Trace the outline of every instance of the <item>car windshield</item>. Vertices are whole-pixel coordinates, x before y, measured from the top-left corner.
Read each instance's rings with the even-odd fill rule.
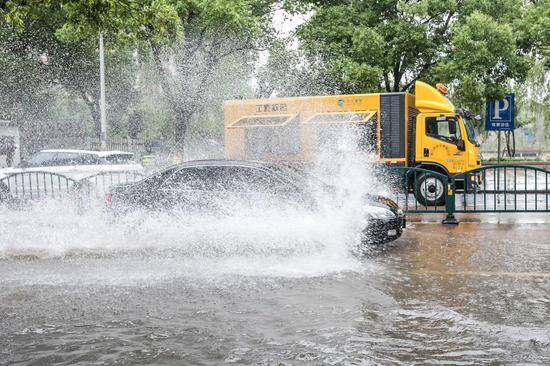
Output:
[[[468,138],[469,141],[477,146],[480,146],[480,141],[474,126],[471,120],[463,115],[463,120],[465,125]]]
[[[48,166],[53,164],[56,153],[54,152],[50,152],[44,151],[36,154],[29,159],[28,164],[29,166],[33,167],[44,166]]]

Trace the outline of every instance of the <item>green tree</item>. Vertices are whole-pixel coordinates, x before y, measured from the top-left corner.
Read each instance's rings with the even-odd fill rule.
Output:
[[[134,69],[150,63],[154,65],[159,76],[156,80],[160,86],[166,102],[174,116],[174,139],[182,147],[191,120],[202,110],[208,92],[212,90],[218,69],[225,61],[241,57],[246,69],[255,56],[254,51],[263,45],[258,41],[269,32],[269,15],[272,0],[188,0],[184,1],[168,0],[94,0],[88,1],[62,0],[52,2],[13,0],[0,3],[0,22],[7,35],[16,30],[19,35],[34,32],[46,36],[49,43],[35,42],[33,53],[40,57],[44,53],[49,61],[49,68],[59,65],[59,73],[51,79],[57,80],[70,90],[75,90],[89,106],[95,121],[98,117],[97,88],[86,87],[91,82],[97,83],[98,74],[96,41],[99,33],[104,34],[107,51],[114,58],[106,61],[107,69],[125,65],[129,72],[120,74],[129,83],[121,82],[115,78],[107,77],[108,87],[117,92],[124,86],[128,92],[107,103],[109,108],[116,104],[132,109],[128,99],[133,96],[132,85],[137,83]],[[63,55],[63,62],[53,62],[61,59],[53,56],[57,48],[67,50]],[[28,38],[20,43],[24,49],[22,57],[28,57]],[[72,69],[80,69],[80,73],[73,74]],[[119,127],[129,124],[117,121]],[[29,75],[36,75],[36,70],[30,70]]]
[[[298,35],[306,52],[327,65],[327,75],[336,80],[336,88],[330,91],[346,92],[403,91],[410,88],[415,80],[422,79],[432,83],[443,81],[452,87],[453,97],[464,105],[479,111],[485,97],[496,98],[503,96],[509,80],[524,80],[532,61],[533,54],[540,53],[545,42],[540,42],[543,26],[532,27],[528,23],[527,16],[545,24],[536,8],[544,8],[540,3],[529,3],[519,0],[419,0],[414,2],[402,0],[363,0],[351,1],[343,0],[321,1],[307,0],[301,2],[312,5],[314,13],[310,20],[299,28]]]
[[[516,125],[522,126],[526,125],[530,125],[538,134],[543,135],[546,140],[550,140],[550,72],[544,66],[542,62],[539,62],[531,69],[524,83],[518,84],[514,89],[516,96],[518,114],[516,120]],[[545,146],[538,146],[544,150]]]
[[[313,57],[308,57],[307,53],[300,49],[291,49],[286,46],[292,43],[292,37],[278,39],[270,44],[269,55],[265,64],[257,68],[256,73],[256,77],[257,83],[255,93],[257,98],[267,98],[275,96],[281,97],[288,96],[316,95],[325,93],[326,91],[338,89],[334,78],[329,77],[327,67],[319,60]]]
[[[23,130],[35,135],[37,131],[44,135],[53,134],[70,133],[64,126],[56,127],[55,118],[60,118],[59,111],[71,106],[77,109],[87,105],[95,135],[99,134],[98,58],[97,37],[91,37],[77,41],[59,37],[58,32],[66,23],[66,12],[62,6],[56,6],[51,2],[30,2],[19,3],[9,1],[0,7],[4,10],[0,30],[0,108],[7,115],[20,120]],[[135,65],[131,61],[131,49],[126,47],[108,50],[106,56],[107,62],[107,101],[110,117],[118,123],[135,100],[136,96],[132,87],[135,82]],[[78,106],[71,102],[56,110],[56,103],[61,103],[69,97],[80,99]],[[67,110],[68,113],[80,114],[78,110]],[[81,116],[80,123],[87,123],[86,119]],[[117,123],[112,127],[117,130]]]
[[[81,39],[100,32],[104,33],[115,42],[140,44],[143,50],[149,49],[144,55],[150,55],[160,76],[159,81],[168,104],[175,115],[174,138],[178,145],[182,147],[191,121],[194,115],[201,111],[208,86],[212,80],[213,70],[227,58],[239,55],[244,58],[254,58],[252,52],[262,46],[258,40],[269,33],[269,14],[272,0],[198,0],[176,1],[167,0],[119,1],[110,0],[82,2],[73,0],[66,1],[67,21],[59,31],[60,35],[65,38]]]

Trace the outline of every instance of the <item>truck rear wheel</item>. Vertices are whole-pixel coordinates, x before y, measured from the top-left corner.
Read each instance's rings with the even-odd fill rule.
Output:
[[[442,178],[437,175],[433,174],[425,173],[421,173],[418,177],[415,182],[414,189],[414,195],[418,202],[425,206],[440,206],[445,204],[445,184]]]

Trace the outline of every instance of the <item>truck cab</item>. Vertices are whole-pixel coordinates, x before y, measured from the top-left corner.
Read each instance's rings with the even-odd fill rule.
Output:
[[[415,106],[419,113],[416,117],[414,166],[426,169],[449,176],[460,174],[479,167],[481,163],[480,152],[480,142],[474,127],[471,113],[461,109],[456,109],[450,101],[445,97],[446,89],[439,84],[436,89],[422,82],[416,82],[415,91]],[[437,176],[432,176],[430,179],[421,177],[417,184],[426,192],[422,193],[416,188],[417,199],[420,194],[425,205],[435,205],[442,204],[444,200],[443,183]],[[464,188],[471,187],[473,182],[465,182],[459,179],[458,183]]]
[[[462,110],[456,110],[452,104],[441,92],[422,82],[417,82],[415,92],[415,105],[419,113],[416,118],[415,148],[415,158],[416,166],[425,167],[449,175],[462,173],[480,166],[479,149],[479,140],[472,123],[470,114]]]

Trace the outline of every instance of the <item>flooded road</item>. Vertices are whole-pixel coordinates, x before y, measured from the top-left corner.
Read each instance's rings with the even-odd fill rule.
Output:
[[[0,246],[0,365],[129,365],[133,364],[194,365],[243,364],[278,365],[309,364],[313,365],[486,364],[550,364],[550,230],[547,224],[515,224],[463,223],[456,227],[427,223],[412,223],[401,239],[362,258],[350,254],[345,242],[353,239],[340,233],[331,238],[331,228],[307,220],[296,224],[307,232],[287,227],[285,235],[271,226],[256,230],[256,236],[236,239],[226,223],[224,234],[185,238],[190,233],[180,232],[180,239],[195,243],[206,240],[191,250],[176,249],[172,246],[145,246],[127,242],[135,250],[122,251],[108,240],[114,233],[105,233],[91,241],[84,225],[49,239],[67,244],[72,238],[84,244],[45,255],[43,248],[20,249],[32,238],[39,241],[41,232],[47,238],[48,225],[36,229],[35,234],[15,245]],[[238,250],[227,250],[225,243],[232,240],[250,241]],[[134,229],[147,241],[156,237],[148,228]],[[285,239],[275,245],[261,244],[260,235],[270,242],[276,237]],[[4,227],[0,233],[4,240],[13,239]],[[175,236],[163,237],[164,241],[177,240]],[[219,241],[214,251],[211,243]],[[93,246],[95,240],[105,244]]]

